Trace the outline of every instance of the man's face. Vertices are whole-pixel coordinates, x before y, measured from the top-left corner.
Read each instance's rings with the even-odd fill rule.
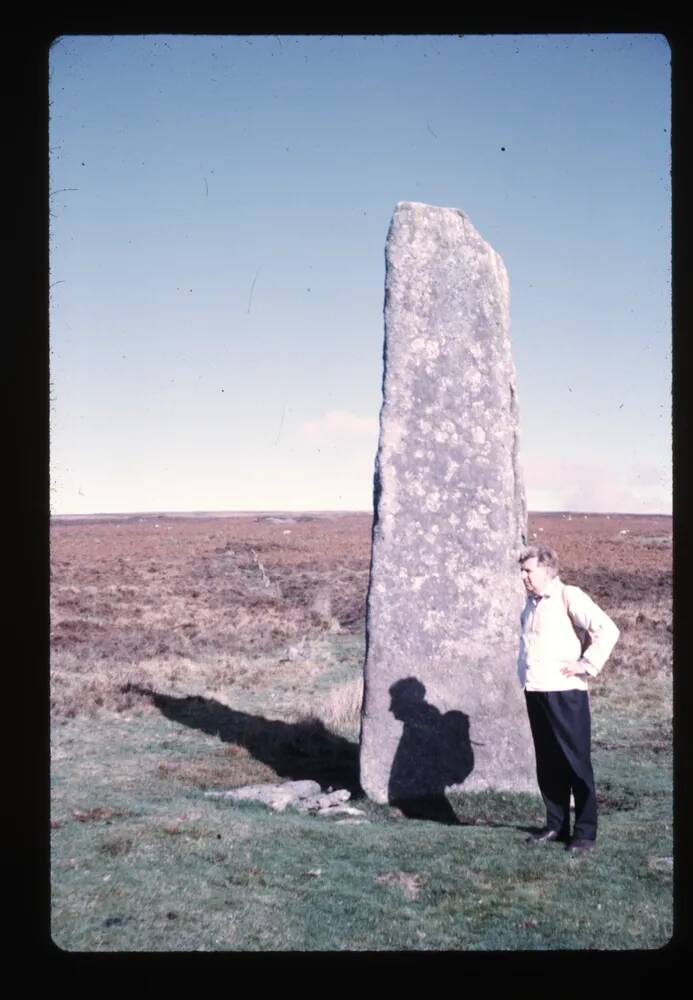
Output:
[[[543,593],[553,576],[552,571],[545,566],[538,564],[537,557],[532,557],[521,563],[521,577],[526,590],[530,593],[539,596]]]

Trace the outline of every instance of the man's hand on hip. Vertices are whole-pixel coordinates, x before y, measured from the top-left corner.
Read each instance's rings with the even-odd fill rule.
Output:
[[[587,675],[584,662],[571,660],[564,660],[561,668],[561,672],[564,676]]]

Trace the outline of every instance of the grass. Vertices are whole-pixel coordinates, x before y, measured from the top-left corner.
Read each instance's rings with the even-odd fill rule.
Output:
[[[602,799],[600,841],[594,856],[574,858],[555,845],[530,850],[523,844],[527,829],[541,822],[540,804],[530,796],[480,794],[451,797],[461,826],[404,819],[388,807],[358,800],[369,822],[356,824],[292,813],[276,814],[258,805],[204,797],[205,789],[276,778],[276,773],[250,755],[225,752],[217,737],[158,716],[112,720],[96,729],[84,718],[56,727],[53,765],[54,941],[67,950],[371,950],[649,948],[664,945],[671,933],[671,841],[670,762],[661,752],[641,751],[634,767],[631,750],[595,751],[595,765]]]
[[[281,533],[287,524],[232,527],[202,523],[168,530],[169,542],[133,527],[132,538],[98,524],[98,544],[85,528],[61,536],[54,550],[52,785],[52,936],[68,951],[368,951],[648,949],[663,947],[672,934],[671,607],[666,548],[615,542],[624,563],[596,568],[582,565],[577,533],[572,541],[573,575],[613,612],[622,632],[617,651],[592,689],[594,761],[600,805],[600,836],[595,853],[573,858],[558,845],[527,848],[526,833],[543,823],[542,802],[533,796],[487,793],[450,795],[458,826],[413,819],[359,796],[357,762],[358,717],[364,637],[356,609],[363,607],[367,535],[349,538],[345,519],[335,525],[290,524],[295,548],[290,561],[282,547],[271,548],[270,530]],[[319,817],[205,796],[207,791],[306,776],[326,787],[350,787],[363,818]],[[197,636],[167,637],[167,628],[188,620],[185,603],[169,602],[185,587],[196,594]],[[244,551],[245,567],[222,570],[209,550]],[[645,580],[633,575],[629,561],[635,545],[653,561]],[[270,603],[252,602],[265,577],[275,589]],[[85,626],[59,627],[67,619]]]

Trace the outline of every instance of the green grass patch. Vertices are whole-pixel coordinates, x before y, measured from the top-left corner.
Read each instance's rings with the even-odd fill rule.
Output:
[[[487,792],[449,797],[460,825],[403,818],[394,808],[356,799],[368,822],[345,822],[205,796],[205,791],[253,782],[305,776],[327,750],[345,752],[353,742],[326,743],[320,731],[298,730],[266,710],[262,718],[238,707],[227,729],[201,726],[200,719],[217,718],[206,702],[198,698],[199,716],[154,711],[137,717],[76,718],[53,727],[52,934],[60,948],[79,951],[240,951],[645,949],[662,947],[672,935],[671,749],[666,747],[670,710],[664,685],[659,699],[650,699],[641,715],[627,709],[625,693],[610,690],[593,696],[595,739],[594,763],[601,804],[598,847],[591,855],[572,857],[559,845],[526,846],[527,830],[542,823],[542,802],[533,796]],[[254,736],[236,739],[240,717],[256,719]]]

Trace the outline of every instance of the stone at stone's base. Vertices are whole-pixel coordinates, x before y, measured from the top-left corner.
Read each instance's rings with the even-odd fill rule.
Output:
[[[350,797],[350,792],[346,789],[339,789],[332,792],[314,796],[302,797],[296,801],[296,807],[301,811],[305,812],[326,810],[337,807],[341,803],[348,801]]]
[[[209,797],[261,802],[276,811],[282,812],[288,807],[294,807],[300,812],[324,816],[345,813],[352,815],[363,815],[362,811],[353,807],[342,805],[350,799],[350,792],[346,789],[339,789],[321,794],[320,785],[311,779],[291,782],[258,784],[222,791],[207,791],[204,796]]]
[[[301,780],[292,782],[259,784],[246,786],[221,792],[211,791],[205,793],[206,797],[213,797],[262,802],[277,811],[283,811],[288,806],[303,798],[319,794],[321,790],[317,782],[310,780]]]

